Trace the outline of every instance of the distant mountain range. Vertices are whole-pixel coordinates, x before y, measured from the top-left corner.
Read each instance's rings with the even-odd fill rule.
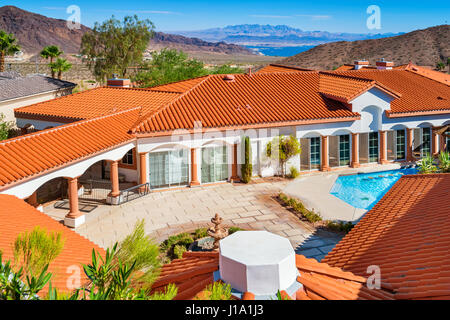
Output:
[[[446,62],[448,57],[450,57],[450,25],[442,25],[421,30],[419,30],[393,37],[350,42],[344,41],[323,44],[315,47],[307,51],[285,59],[280,62],[282,64],[292,65],[315,69],[329,69],[348,63],[352,63],[358,59],[367,59],[374,65],[377,60],[384,58],[389,61],[393,61],[397,65],[406,64],[410,61],[418,65],[435,67],[438,61]]]
[[[306,46],[317,45],[330,42],[341,41],[349,41],[384,38],[404,34],[402,33],[369,34],[337,33],[333,33],[325,31],[305,31],[284,25],[274,25],[245,24],[241,25],[228,26],[223,28],[216,28],[194,31],[171,31],[171,33],[177,34],[189,37],[196,37],[206,41],[216,42],[223,41],[236,44],[250,46]]]
[[[23,10],[13,6],[4,6],[0,8],[0,28],[9,33],[13,33],[18,40],[18,42],[24,52],[29,56],[39,53],[42,48],[48,45],[57,45],[67,54],[74,54],[79,52],[82,35],[92,29],[82,25],[80,30],[70,30],[67,26],[65,20],[51,18],[41,15]],[[160,32],[156,32],[154,37],[150,42],[149,49],[158,49],[164,47],[169,47],[183,50],[189,53],[194,52],[214,53],[226,55],[254,55],[252,51],[239,45],[204,41],[199,39],[194,39],[178,35],[167,34]]]

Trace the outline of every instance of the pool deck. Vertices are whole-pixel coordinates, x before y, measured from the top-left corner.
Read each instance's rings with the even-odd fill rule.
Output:
[[[361,217],[367,212],[367,210],[356,208],[331,194],[330,192],[338,177],[342,175],[347,175],[361,173],[367,173],[392,170],[400,169],[400,163],[385,165],[377,165],[353,169],[349,168],[330,172],[317,172],[302,176],[287,185],[282,191],[287,195],[296,198],[302,201],[309,210],[313,210],[321,215],[324,220],[331,220],[350,221],[354,223],[358,222]]]

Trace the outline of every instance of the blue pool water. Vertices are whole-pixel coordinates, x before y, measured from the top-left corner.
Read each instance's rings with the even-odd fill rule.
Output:
[[[402,175],[415,174],[419,171],[415,168],[405,168],[407,169],[402,169],[387,171],[360,174],[344,176],[340,176],[337,180],[330,193],[340,199],[356,208],[370,210],[388,191],[400,178]]]

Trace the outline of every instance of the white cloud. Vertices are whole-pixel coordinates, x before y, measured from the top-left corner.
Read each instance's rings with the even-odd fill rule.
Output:
[[[327,20],[332,18],[332,16],[328,15],[313,15],[301,14],[297,14],[296,17],[305,17],[309,18],[313,20]]]

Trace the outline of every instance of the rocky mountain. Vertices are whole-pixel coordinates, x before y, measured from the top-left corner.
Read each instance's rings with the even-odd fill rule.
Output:
[[[23,51],[27,54],[34,54],[40,51],[44,47],[48,45],[58,45],[65,53],[77,53],[80,47],[82,35],[90,29],[82,25],[80,30],[71,30],[67,28],[67,24],[65,20],[48,18],[44,16],[26,11],[13,6],[4,6],[0,8],[0,28],[9,33],[13,33],[17,39]]]
[[[238,25],[195,31],[174,31],[170,33],[178,34],[190,37],[196,37],[206,41],[224,41],[235,44],[256,46],[261,45],[281,45],[285,46],[292,45],[316,45],[329,42],[340,41],[349,41],[369,39],[375,39],[397,35],[399,34],[364,34],[342,33],[332,33],[324,31],[304,31],[300,29],[294,28],[284,25],[274,25],[245,24],[243,25]]]
[[[446,62],[448,57],[450,57],[450,25],[442,25],[412,32],[397,36],[385,38],[350,42],[342,41],[324,44],[314,47],[314,48],[283,60],[279,63],[317,69],[329,69],[347,63],[353,63],[354,60],[361,59],[367,59],[373,64],[380,58],[395,62],[396,65],[405,64],[412,60],[416,65],[431,66],[435,66],[438,61],[442,61]]]
[[[44,47],[48,45],[58,45],[66,54],[78,53],[80,47],[82,35],[90,30],[88,27],[82,25],[80,30],[71,30],[68,28],[65,20],[51,18],[23,10],[13,6],[4,6],[0,8],[0,28],[15,35],[23,51],[29,56],[36,54]],[[233,44],[228,44],[223,42],[217,43],[208,42],[198,39],[156,32],[154,39],[150,40],[149,49],[156,48],[169,47],[184,50],[188,52],[198,52],[228,54],[255,55],[249,49]]]
[[[150,43],[150,49],[159,49],[165,47],[180,49],[187,52],[209,52],[225,54],[230,54],[253,55],[254,53],[250,50],[242,46],[223,42],[209,42],[202,40],[198,38],[191,38],[179,35],[169,34],[160,32],[156,32],[153,38]]]

